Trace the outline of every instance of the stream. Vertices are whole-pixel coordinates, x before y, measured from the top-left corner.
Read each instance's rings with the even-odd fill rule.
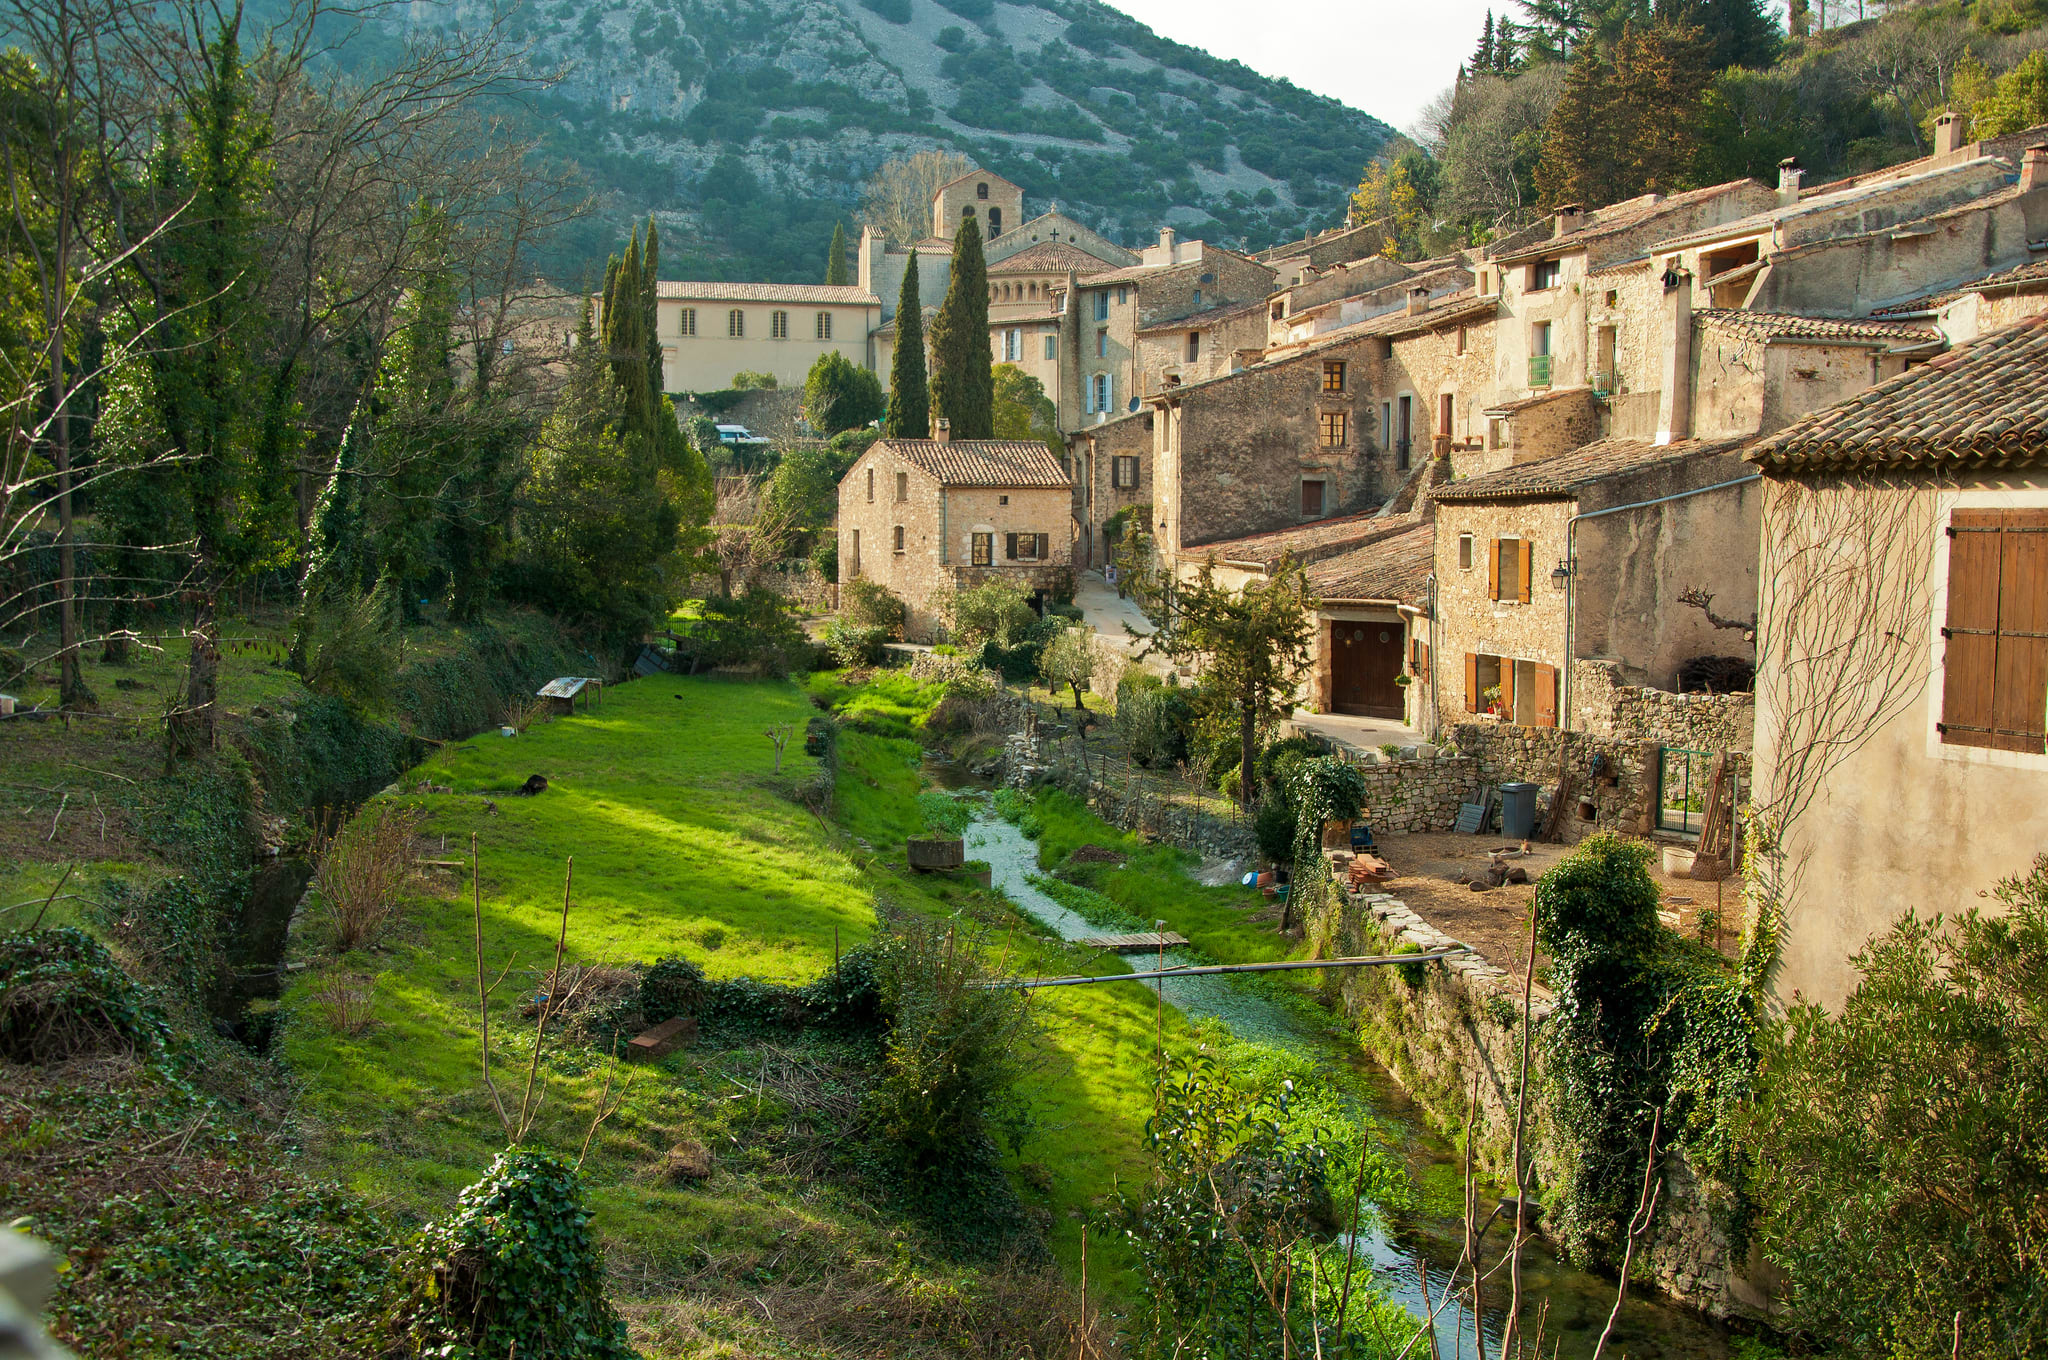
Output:
[[[1463,1248],[1462,1220],[1429,1212],[1429,1200],[1462,1199],[1461,1163],[1451,1145],[1429,1128],[1413,1101],[1334,1024],[1319,1028],[1228,975],[1164,980],[1164,998],[1185,1014],[1218,1020],[1240,1039],[1282,1046],[1313,1057],[1319,1070],[1360,1110],[1387,1130],[1425,1194],[1423,1211],[1358,1235],[1359,1255],[1371,1263],[1383,1292],[1419,1318],[1428,1314],[1424,1291],[1437,1298]],[[1538,1238],[1523,1251],[1524,1325],[1532,1336],[1537,1310],[1547,1304],[1544,1337],[1567,1360],[1588,1360],[1614,1303],[1614,1283],[1567,1266]],[[1060,937],[1069,940],[1103,933],[1035,887],[1039,848],[1016,826],[983,809],[964,834],[967,855],[991,865],[993,886]],[[1727,1334],[1697,1314],[1631,1290],[1608,1344],[1608,1354],[1646,1360],[1723,1360],[1731,1354]],[[1459,1306],[1445,1306],[1436,1316],[1435,1360],[1476,1360],[1470,1316]],[[1505,1269],[1490,1281],[1482,1325],[1489,1358],[1497,1354],[1508,1290]],[[957,769],[927,766],[927,775],[944,787],[963,788]],[[1498,1252],[1512,1236],[1512,1223],[1494,1226],[1485,1244]],[[1156,951],[1137,951],[1125,956],[1134,969],[1149,969],[1161,960]],[[1178,950],[1164,951],[1165,966],[1197,962]],[[1498,1199],[1497,1187],[1482,1187],[1483,1203]],[[1410,1360],[1431,1360],[1418,1348]]]

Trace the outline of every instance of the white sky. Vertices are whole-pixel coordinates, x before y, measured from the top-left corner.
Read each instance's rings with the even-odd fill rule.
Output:
[[[1476,46],[1487,9],[1511,11],[1511,0],[1255,0],[1107,0],[1113,6],[1167,37],[1226,59],[1236,59],[1265,76],[1286,78],[1303,89],[1331,97],[1404,130],[1427,100],[1453,82],[1458,66]]]

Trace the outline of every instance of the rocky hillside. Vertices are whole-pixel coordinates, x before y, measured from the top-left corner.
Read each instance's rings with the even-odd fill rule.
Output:
[[[1362,167],[1390,131],[1375,118],[1171,41],[1094,0],[529,0],[514,23],[540,63],[569,67],[569,79],[532,108],[558,145],[612,192],[608,228],[651,208],[670,229],[664,273],[801,282],[821,277],[833,219],[851,217],[861,183],[885,158],[933,146],[957,151],[1023,185],[1033,212],[1053,202],[1116,239],[1135,244],[1162,222],[1226,244],[1261,246],[1337,220]],[[473,21],[487,0],[457,0],[453,12]]]

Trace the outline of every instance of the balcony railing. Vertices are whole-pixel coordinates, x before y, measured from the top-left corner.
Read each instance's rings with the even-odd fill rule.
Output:
[[[1592,376],[1591,385],[1595,395],[1601,397],[1611,396],[1620,390],[1620,376],[1615,370],[1606,371],[1596,371]]]
[[[1550,387],[1552,379],[1552,356],[1546,355],[1529,356],[1528,365],[1528,387]]]

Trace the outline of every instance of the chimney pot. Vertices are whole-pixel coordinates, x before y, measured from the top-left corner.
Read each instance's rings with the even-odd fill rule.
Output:
[[[2021,191],[2029,193],[2048,189],[2048,143],[2028,147],[2023,156],[2020,180]]]
[[[1579,229],[1582,223],[1583,215],[1582,204],[1565,204],[1558,207],[1555,215],[1553,236],[1561,237]]]
[[[1407,311],[1408,315],[1414,315],[1427,311],[1429,306],[1429,295],[1427,287],[1418,285],[1409,289],[1407,295]]]
[[[951,437],[950,430],[950,421],[946,418],[938,418],[933,423],[933,441],[942,444],[950,444]]]
[[[1963,143],[1963,122],[1953,111],[1946,111],[1936,118],[1934,132],[1934,154],[1938,157],[1953,156],[1961,150]]]
[[[1794,157],[1787,157],[1779,163],[1779,178],[1777,190],[1777,202],[1780,207],[1789,207],[1797,204],[1800,200],[1803,171]]]

